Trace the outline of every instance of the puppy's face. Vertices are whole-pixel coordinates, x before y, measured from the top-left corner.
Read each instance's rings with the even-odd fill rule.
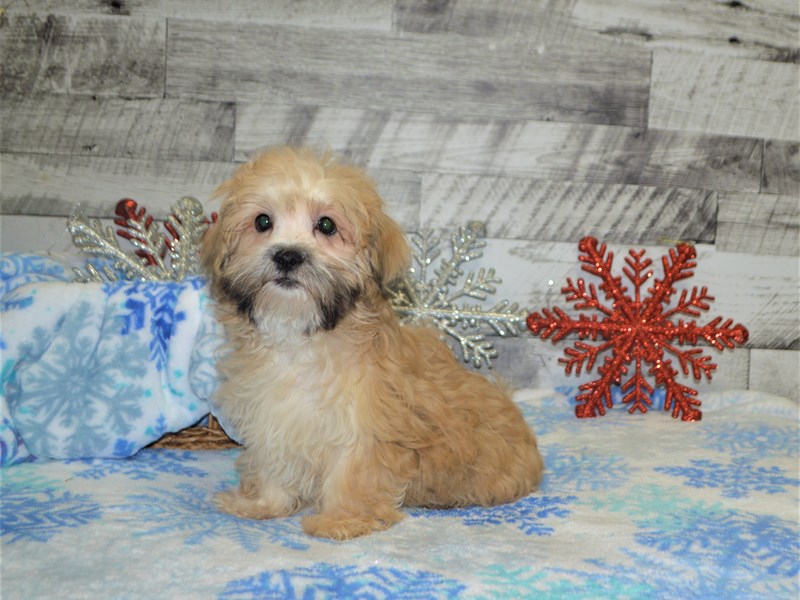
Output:
[[[408,258],[408,248],[401,230],[383,211],[382,203],[373,186],[360,170],[317,157],[309,151],[285,148],[264,153],[242,167],[216,191],[224,199],[218,222],[210,228],[203,243],[203,262],[212,280],[212,290],[218,301],[227,303],[260,330],[274,332],[296,330],[307,335],[319,330],[331,330],[367,295],[378,293],[405,269]]]

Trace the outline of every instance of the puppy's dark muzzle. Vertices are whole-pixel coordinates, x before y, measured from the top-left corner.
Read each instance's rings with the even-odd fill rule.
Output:
[[[275,264],[282,273],[286,274],[293,271],[307,260],[306,254],[300,250],[292,248],[283,248],[278,250],[273,254],[272,259]]]

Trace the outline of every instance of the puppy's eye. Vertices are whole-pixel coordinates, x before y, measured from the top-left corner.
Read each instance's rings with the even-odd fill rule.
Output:
[[[336,233],[337,229],[335,222],[331,218],[327,217],[322,217],[318,222],[317,227],[321,233],[327,236],[330,236]]]
[[[264,232],[272,228],[272,223],[271,218],[267,215],[262,213],[258,215],[255,219],[254,225],[257,231]]]

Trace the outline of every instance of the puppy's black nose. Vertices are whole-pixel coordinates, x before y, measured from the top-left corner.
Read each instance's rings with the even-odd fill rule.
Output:
[[[305,257],[303,253],[297,250],[291,249],[279,249],[272,257],[273,261],[282,272],[287,273],[291,272],[305,261]]]

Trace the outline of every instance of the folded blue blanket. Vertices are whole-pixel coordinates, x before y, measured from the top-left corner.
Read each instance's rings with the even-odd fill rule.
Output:
[[[72,283],[61,263],[36,255],[7,254],[0,257],[2,388],[0,400],[0,465],[12,464],[33,457],[65,458],[130,456],[168,432],[178,431],[203,419],[210,411],[209,401],[217,385],[216,358],[222,339],[221,331],[208,307],[208,299],[202,278],[173,282]]]

